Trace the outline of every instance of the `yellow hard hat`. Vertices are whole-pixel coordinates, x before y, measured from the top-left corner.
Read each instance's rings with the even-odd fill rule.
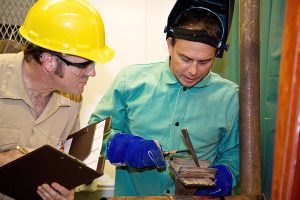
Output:
[[[20,27],[19,31],[22,36],[30,42],[40,47],[65,54],[69,54],[85,58],[100,63],[107,63],[114,55],[114,51],[105,44],[105,31],[101,16],[91,4],[85,0],[39,0],[30,9],[25,19],[24,24]]]

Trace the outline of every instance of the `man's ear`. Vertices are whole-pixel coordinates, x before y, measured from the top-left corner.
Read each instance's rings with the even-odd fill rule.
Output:
[[[54,62],[53,57],[54,56],[46,52],[45,52],[41,54],[40,57],[41,66],[48,72],[54,72],[56,67],[56,65],[52,62]]]
[[[169,54],[171,55],[173,50],[172,37],[170,37],[167,39],[167,43]]]
[[[168,39],[167,37],[167,43],[169,49],[172,45],[172,38],[170,36]]]

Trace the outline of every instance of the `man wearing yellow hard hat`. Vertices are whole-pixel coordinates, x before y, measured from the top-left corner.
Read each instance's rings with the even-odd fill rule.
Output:
[[[15,147],[20,146],[31,149],[35,149],[47,144],[57,148],[64,142],[69,135],[80,129],[78,117],[82,102],[81,95],[89,78],[96,75],[94,67],[95,63],[107,63],[113,56],[115,52],[105,45],[105,34],[104,27],[101,17],[94,7],[85,0],[39,0],[29,11],[23,24],[20,28],[20,33],[28,42],[24,51],[14,54],[0,54],[0,61],[0,166],[1,166],[23,155]],[[39,185],[37,192],[42,199],[74,199],[74,192],[57,183]],[[1,194],[0,199],[12,199]]]

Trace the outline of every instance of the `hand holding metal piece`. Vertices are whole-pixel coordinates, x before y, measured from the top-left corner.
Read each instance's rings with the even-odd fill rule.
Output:
[[[179,150],[165,151],[163,153],[164,157],[169,156],[171,154],[173,154],[185,152],[189,152],[191,150],[188,149],[184,149],[186,150]]]
[[[127,166],[131,168],[136,168],[140,169],[145,168],[155,168],[162,169],[166,167],[166,161],[163,154],[161,146],[156,140],[148,140],[141,137],[132,135],[133,134],[122,132],[124,133],[118,133],[113,136],[109,141],[107,145],[107,157],[111,164],[118,166]]]
[[[190,152],[191,152],[192,156],[193,159],[196,165],[196,166],[200,167],[200,165],[194,149],[189,136],[187,129],[182,129],[181,131],[186,143],[188,147]]]

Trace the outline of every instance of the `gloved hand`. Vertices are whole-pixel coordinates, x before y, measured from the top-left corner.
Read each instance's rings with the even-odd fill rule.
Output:
[[[231,195],[232,187],[232,178],[230,170],[224,165],[216,165],[211,167],[217,169],[217,172],[215,178],[215,187],[214,187],[210,189],[200,189],[196,191],[196,195],[199,196],[210,196],[215,197],[226,196]]]
[[[132,168],[165,168],[166,164],[161,147],[156,140],[147,140],[141,137],[132,135],[127,133],[118,133],[111,138],[108,143],[107,148],[107,157],[109,161],[113,164],[120,166],[126,165]]]

